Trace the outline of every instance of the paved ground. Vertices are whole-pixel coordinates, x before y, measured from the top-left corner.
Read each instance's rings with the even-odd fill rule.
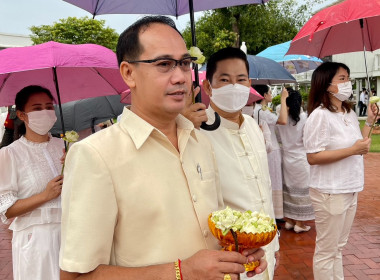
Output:
[[[357,213],[350,237],[349,242],[345,248],[344,253],[344,271],[346,280],[380,280],[380,153],[372,153],[365,156],[365,166],[366,170],[365,179],[365,190],[359,196],[359,204]],[[313,222],[308,222],[313,227],[310,232],[299,234],[282,229],[280,241],[281,247],[281,262],[280,266],[276,272],[275,280],[308,279],[313,279],[312,272],[312,258],[314,249],[315,231],[315,227]],[[12,280],[11,250],[11,233],[2,223],[0,226],[0,279],[5,280]]]
[[[365,280],[370,279],[375,280],[380,280],[380,153],[371,153],[365,156],[365,190],[359,194],[359,198],[358,209],[348,243],[345,248],[343,255],[345,280]],[[298,234],[281,228],[280,246],[281,258],[280,266],[276,272],[275,280],[304,279],[313,279],[312,270],[312,258],[314,250],[316,232],[314,222],[307,223],[312,226],[312,230],[306,233]]]

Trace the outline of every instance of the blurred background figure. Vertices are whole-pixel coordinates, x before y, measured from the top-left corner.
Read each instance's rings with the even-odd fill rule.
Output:
[[[303,130],[307,117],[306,113],[302,109],[302,98],[300,93],[291,88],[287,88],[289,95],[286,100],[286,104],[288,111],[288,123],[283,126],[278,126],[280,136],[282,145],[282,160],[283,182],[283,203],[285,224],[285,228],[289,230],[293,229],[297,233],[308,231],[310,230],[310,226],[305,225],[303,221],[314,220],[314,213],[309,194],[309,177],[310,167],[307,161],[306,155],[306,151],[303,144]]]
[[[283,105],[278,116],[268,108],[268,103],[272,102],[272,95],[270,87],[266,85],[255,85],[254,88],[259,94],[263,96],[262,100],[257,101],[254,110],[254,117],[261,126],[263,120],[269,127],[271,135],[271,145],[272,151],[268,153],[268,162],[271,181],[273,201],[274,211],[276,219],[283,219],[283,202],[281,160],[281,151],[277,139],[275,129],[277,125],[286,125],[288,121],[288,113],[286,105],[286,98],[289,96],[287,91],[284,87],[281,96],[281,103]]]

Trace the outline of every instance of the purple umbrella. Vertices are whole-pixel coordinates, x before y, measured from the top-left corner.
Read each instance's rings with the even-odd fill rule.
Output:
[[[81,8],[91,13],[93,16],[105,14],[144,14],[167,15],[178,16],[190,13],[190,20],[192,36],[192,45],[196,47],[196,42],[194,16],[194,12],[248,4],[264,4],[270,0],[149,0],[85,0],[63,0]],[[202,124],[201,128],[208,130],[215,130],[218,126],[219,128],[220,120],[219,116],[215,112],[215,123],[212,125]],[[195,76],[195,85],[199,86],[198,70],[197,65],[194,66]],[[196,98],[196,102],[201,102],[201,95],[199,94]]]
[[[95,44],[72,45],[53,42],[49,42],[39,45],[24,47],[10,48],[0,51],[0,106],[6,106],[14,104],[16,93],[24,87],[30,85],[39,85],[49,89],[59,104],[71,101],[93,97],[119,94],[128,88],[122,79],[119,70],[115,53],[109,49]],[[61,110],[61,120],[63,125],[62,114]]]

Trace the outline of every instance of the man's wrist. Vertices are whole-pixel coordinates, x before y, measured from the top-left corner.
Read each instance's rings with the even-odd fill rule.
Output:
[[[373,121],[369,121],[368,118],[365,122],[365,125],[369,127],[372,127],[373,125]]]

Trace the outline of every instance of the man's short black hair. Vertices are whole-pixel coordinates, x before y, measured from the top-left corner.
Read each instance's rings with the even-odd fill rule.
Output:
[[[175,30],[182,36],[182,35],[178,30],[173,20],[168,17],[164,16],[147,16],[140,19],[123,31],[119,37],[118,42],[116,49],[116,51],[119,67],[122,61],[131,60],[137,60],[143,51],[143,46],[140,44],[139,39],[140,32],[146,30],[150,25],[155,23],[167,25],[171,27]]]
[[[206,72],[206,77],[209,82],[212,82],[212,78],[215,72],[216,72],[217,62],[222,61],[228,59],[233,59],[235,58],[240,59],[244,61],[246,66],[247,72],[249,75],[249,65],[246,54],[241,50],[238,48],[228,47],[220,50],[211,55],[207,63]]]

